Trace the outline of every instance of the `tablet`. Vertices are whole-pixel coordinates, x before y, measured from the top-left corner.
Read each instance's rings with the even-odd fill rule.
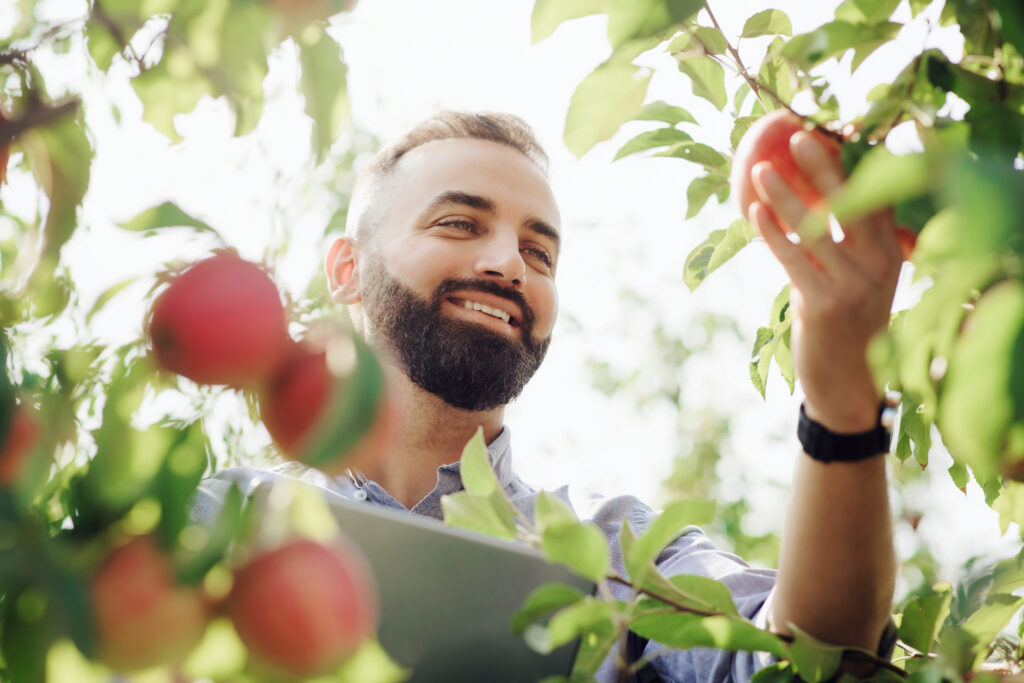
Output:
[[[368,503],[331,498],[328,503],[344,532],[363,550],[374,572],[380,595],[381,619],[378,639],[389,655],[401,665],[413,669],[412,682],[466,681],[513,682],[536,681],[551,675],[569,675],[578,645],[575,641],[544,656],[530,649],[521,636],[513,635],[509,622],[533,590],[546,582],[566,582],[586,593],[593,593],[594,584],[571,573],[567,568],[547,563],[538,551],[526,546],[445,525],[436,520]]]

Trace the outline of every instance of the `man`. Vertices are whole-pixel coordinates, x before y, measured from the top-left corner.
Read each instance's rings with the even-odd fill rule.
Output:
[[[349,496],[440,518],[440,496],[461,489],[457,461],[466,442],[481,425],[494,469],[513,502],[530,513],[536,493],[510,471],[510,433],[504,425],[504,409],[539,366],[549,342],[557,311],[556,276],[561,246],[559,211],[546,178],[546,157],[526,124],[511,115],[441,112],[416,127],[380,154],[358,185],[351,205],[347,233],[331,245],[325,266],[332,296],[351,310],[366,339],[393,360],[392,390],[404,419],[392,450],[349,481],[321,479],[321,484]],[[868,340],[887,323],[901,258],[893,227],[883,215],[844,226],[846,239],[838,244],[828,236],[796,244],[787,239],[778,222],[798,226],[807,210],[768,164],[753,171],[760,201],[751,207],[750,218],[792,279],[793,354],[807,396],[802,430],[813,454],[800,456],[777,574],[751,568],[735,556],[716,550],[699,531],[680,536],[657,560],[663,574],[700,573],[727,583],[741,612],[780,633],[790,633],[790,623],[827,642],[876,651],[890,611],[895,568],[883,453],[878,437],[879,399],[865,357]],[[756,656],[698,649],[659,656],[652,666],[664,679],[685,681],[746,680],[764,662]],[[592,519],[610,537],[616,569],[622,570],[616,539],[625,519],[640,533],[655,513],[634,498],[625,496],[602,502]],[[799,163],[826,195],[842,184],[842,171],[809,135],[797,134],[791,147]],[[608,658],[598,679],[614,680],[614,663]],[[836,456],[850,458],[851,462],[821,462]]]

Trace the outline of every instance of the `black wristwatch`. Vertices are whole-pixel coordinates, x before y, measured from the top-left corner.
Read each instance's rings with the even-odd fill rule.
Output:
[[[804,405],[801,403],[798,427],[798,438],[805,452],[813,459],[823,463],[840,462],[858,462],[889,451],[891,440],[891,433],[884,423],[883,416],[889,408],[883,403],[879,409],[878,422],[874,428],[864,432],[845,434],[833,432],[807,416]]]

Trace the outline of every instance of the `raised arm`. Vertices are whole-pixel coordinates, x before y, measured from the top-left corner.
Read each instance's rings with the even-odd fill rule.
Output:
[[[808,210],[767,162],[756,165],[751,176],[760,201],[750,207],[750,218],[791,279],[792,345],[794,360],[804,390],[806,417],[829,432],[844,435],[867,432],[878,426],[881,391],[873,382],[866,356],[869,340],[887,325],[902,258],[891,216],[881,213],[842,225],[844,238],[836,242],[829,233],[795,244],[786,237],[783,226],[800,226]],[[823,641],[875,651],[891,610],[896,566],[882,446],[876,452],[859,461],[822,463],[805,453],[800,454],[780,553],[778,583],[769,622],[776,631],[787,633],[791,623]],[[789,146],[800,168],[826,196],[838,189],[844,178],[841,166],[809,133],[794,134]]]

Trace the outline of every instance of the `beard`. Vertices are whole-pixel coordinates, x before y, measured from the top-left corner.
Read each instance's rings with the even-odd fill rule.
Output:
[[[362,274],[363,284],[362,300],[368,335],[387,348],[412,382],[456,408],[472,411],[486,411],[505,405],[518,396],[541,364],[550,342],[550,337],[535,341],[532,334],[535,316],[520,292],[506,288],[493,281],[479,279],[449,280],[442,281],[427,301],[389,275],[379,258],[370,257]],[[502,297],[517,304],[522,312],[520,324],[521,340],[466,321],[442,316],[441,308],[447,294],[455,292],[479,291]]]

